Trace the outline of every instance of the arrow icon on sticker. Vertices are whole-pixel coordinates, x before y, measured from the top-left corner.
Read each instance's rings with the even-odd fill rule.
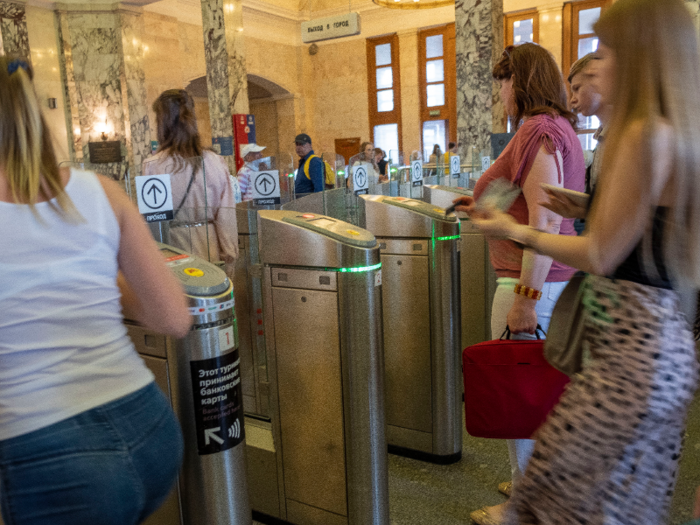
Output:
[[[224,440],[215,433],[221,430],[220,426],[213,428],[204,430],[205,446],[207,446],[210,444],[210,440],[213,440],[220,444],[224,444]]]

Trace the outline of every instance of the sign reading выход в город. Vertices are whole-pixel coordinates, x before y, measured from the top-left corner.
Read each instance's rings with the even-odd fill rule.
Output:
[[[351,36],[360,34],[360,18],[359,13],[346,13],[346,14],[303,22],[301,26],[303,43],[308,43],[330,39]]]

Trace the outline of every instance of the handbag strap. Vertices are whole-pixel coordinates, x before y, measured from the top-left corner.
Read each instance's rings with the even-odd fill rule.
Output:
[[[506,328],[503,333],[499,339],[502,340],[510,340],[511,338],[511,331],[508,325],[507,324]],[[539,332],[541,332],[545,339],[547,335],[539,323],[536,328],[535,333],[537,340],[541,340],[541,338]]]

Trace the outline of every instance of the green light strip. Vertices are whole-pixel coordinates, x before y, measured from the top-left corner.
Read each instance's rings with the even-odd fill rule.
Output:
[[[437,237],[436,240],[439,241],[456,240],[460,238],[460,235],[452,235],[454,236],[449,236]]]
[[[371,266],[360,267],[344,268],[337,269],[329,268],[326,270],[333,271],[344,273],[352,273],[369,272],[375,270],[380,269],[382,265],[380,262],[376,264]]]

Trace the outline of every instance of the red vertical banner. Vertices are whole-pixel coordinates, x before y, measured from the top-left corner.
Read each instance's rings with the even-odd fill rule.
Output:
[[[234,137],[234,153],[236,161],[236,169],[240,170],[244,163],[241,153],[241,146],[246,144],[255,142],[255,120],[253,115],[247,114],[234,114],[232,118]]]

